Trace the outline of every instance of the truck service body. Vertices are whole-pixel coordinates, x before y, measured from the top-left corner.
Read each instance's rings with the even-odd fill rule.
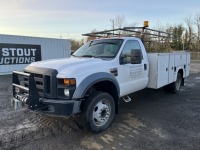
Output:
[[[29,109],[41,111],[51,115],[66,116],[81,113],[89,130],[96,132],[100,132],[107,128],[111,123],[116,112],[117,114],[119,99],[121,98],[128,102],[132,99],[128,95],[134,92],[147,88],[157,89],[163,87],[167,91],[177,93],[182,85],[184,84],[184,78],[189,75],[190,61],[190,53],[186,51],[170,53],[147,53],[141,39],[134,37],[117,37],[113,38],[107,38],[94,40],[90,41],[83,46],[69,58],[50,60],[35,62],[26,67],[23,72],[13,71],[13,95],[12,102],[15,106],[25,102]],[[22,76],[25,77],[21,80],[17,76]]]

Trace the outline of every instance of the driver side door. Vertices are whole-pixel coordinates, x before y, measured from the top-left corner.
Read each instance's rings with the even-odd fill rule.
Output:
[[[127,40],[123,48],[122,52],[119,59],[120,60],[120,64],[118,70],[118,81],[120,84],[120,96],[124,96],[134,92],[142,89],[145,88],[148,82],[148,75],[147,68],[145,68],[142,52],[139,42],[136,40]],[[138,53],[139,51],[141,55],[140,59],[138,56],[137,60],[133,60],[137,57],[135,53]]]

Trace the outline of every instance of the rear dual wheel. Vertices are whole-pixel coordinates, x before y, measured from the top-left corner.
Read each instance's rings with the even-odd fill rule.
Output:
[[[164,89],[166,92],[177,93],[179,92],[181,88],[182,80],[183,79],[181,74],[179,72],[177,75],[177,80],[174,82],[170,84],[165,86]]]

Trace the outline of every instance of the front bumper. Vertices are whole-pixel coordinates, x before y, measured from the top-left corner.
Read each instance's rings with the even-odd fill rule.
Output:
[[[50,115],[63,116],[68,116],[80,112],[80,107],[81,101],[71,100],[67,100],[51,99],[44,99],[40,100],[39,106],[36,110],[35,108],[36,111],[40,111]],[[26,104],[23,102],[15,98],[12,98],[11,101],[12,106],[16,109],[19,109],[28,106],[28,104]]]
[[[41,103],[44,109],[42,109],[40,110],[48,114],[57,115],[63,116],[70,115],[77,113],[80,111],[80,105],[81,101],[71,100],[62,100],[54,99],[56,100],[52,99],[43,99],[42,98]]]
[[[13,99],[12,97],[11,102],[14,106],[16,110],[17,109],[24,106],[28,106],[28,108],[32,110],[41,111],[50,114],[54,115],[58,115],[62,116],[71,115],[79,112],[80,110],[80,108],[81,100],[74,100],[58,99],[44,98],[40,96],[38,91],[35,79],[33,74],[15,71],[13,73],[13,84],[12,82],[13,88]],[[27,81],[29,86],[24,86],[22,82],[18,76],[26,77],[28,79]]]

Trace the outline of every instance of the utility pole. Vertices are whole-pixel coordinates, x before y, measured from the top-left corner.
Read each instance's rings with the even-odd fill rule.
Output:
[[[112,21],[113,29],[113,37],[114,35],[114,19],[110,19],[111,23]]]

